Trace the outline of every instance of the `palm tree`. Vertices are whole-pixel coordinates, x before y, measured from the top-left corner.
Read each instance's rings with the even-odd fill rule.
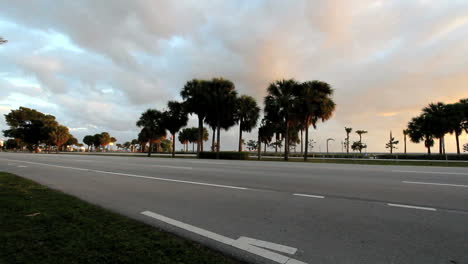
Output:
[[[439,140],[439,154],[445,154],[444,147],[444,135],[450,131],[448,123],[446,105],[440,102],[436,103],[432,103],[428,106],[423,109],[423,114],[425,114],[427,119],[431,124],[429,130],[435,138]]]
[[[272,122],[276,122],[284,125],[285,144],[285,148],[284,159],[286,162],[289,158],[289,129],[291,125],[294,121],[293,114],[293,106],[295,98],[296,89],[298,89],[299,83],[293,79],[285,80],[272,82],[267,89],[267,95],[264,100],[265,108],[265,115],[268,120]]]
[[[237,101],[236,118],[239,123],[239,152],[243,151],[242,150],[242,132],[249,132],[256,126],[259,116],[260,109],[257,104],[254,98],[246,95],[242,95]]]
[[[184,145],[184,151],[188,151],[188,146],[190,135],[189,137],[190,129],[191,128],[186,128],[182,130],[181,131],[178,136],[180,143]]]
[[[414,118],[409,122],[407,127],[408,135],[411,141],[415,143],[419,143],[419,142],[423,141],[429,156],[431,153],[431,148],[434,144],[433,135],[430,129],[431,123],[425,114],[421,114],[420,116]]]
[[[347,155],[349,155],[350,141],[350,140],[349,136],[352,131],[352,128],[348,127],[345,127],[345,131],[347,136],[346,135],[346,140],[345,140]]]
[[[149,158],[151,156],[152,148],[153,141],[161,138],[166,136],[166,131],[163,125],[163,115],[160,111],[153,109],[149,109],[143,113],[139,119],[136,124],[138,127],[142,127],[142,132],[145,136],[144,138],[148,139],[149,143],[148,156]]]
[[[203,141],[201,137],[202,136],[203,124],[205,118],[209,111],[210,111],[209,104],[208,81],[193,79],[185,84],[185,85],[181,92],[181,96],[184,100],[184,104],[185,110],[189,113],[195,113],[198,117],[198,124],[199,134],[197,149],[197,155],[199,155],[199,151],[203,151]]]
[[[308,142],[310,124],[315,130],[319,120],[325,121],[331,118],[336,106],[331,97],[333,94],[333,90],[329,84],[321,81],[309,81],[301,84],[295,92],[296,97],[296,101],[294,105],[296,109],[294,111],[299,123],[303,125],[305,130],[305,141]],[[304,160],[307,161],[308,149],[308,144],[305,145]]]
[[[363,144],[362,143],[362,135],[368,133],[368,131],[362,130],[357,130],[356,132],[359,136],[359,143]],[[362,150],[363,148],[361,148],[359,150],[361,154],[362,152]],[[366,148],[367,146],[365,145],[366,147],[363,147]]]
[[[216,156],[219,160],[220,142],[220,129],[222,128],[226,130],[235,124],[236,103],[237,99],[237,94],[234,83],[228,80],[221,78],[213,78],[209,83],[209,99],[210,111],[207,117],[212,121],[209,123],[216,123],[217,133]]]
[[[262,120],[262,125],[258,128],[259,140],[260,142],[264,143],[264,153],[266,153],[266,147],[271,141],[275,133],[274,126],[272,123],[265,119]]]
[[[172,157],[175,158],[175,139],[176,141],[175,135],[181,128],[187,125],[188,119],[187,114],[184,109],[183,104],[175,101],[168,101],[168,110],[163,113],[163,119],[164,127],[171,133],[172,137]]]
[[[53,128],[49,135],[51,140],[56,146],[56,151],[58,154],[61,147],[70,137],[69,130],[67,127],[61,125],[57,125],[59,126]]]
[[[404,129],[403,131],[404,139],[404,153],[406,156],[407,152],[407,141],[408,129]]]
[[[468,99],[463,99],[458,102],[453,104],[446,105],[446,109],[447,113],[446,113],[448,125],[448,129],[450,134],[455,134],[456,142],[457,154],[460,155],[460,148],[459,137],[464,130],[468,133],[468,115],[465,110],[468,104]]]

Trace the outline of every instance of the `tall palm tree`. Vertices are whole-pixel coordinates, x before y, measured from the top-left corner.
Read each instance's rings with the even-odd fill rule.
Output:
[[[349,136],[352,131],[352,128],[350,127],[345,127],[346,137],[346,146],[347,156],[349,153],[350,144],[350,140]]]
[[[209,101],[208,99],[210,110],[208,118],[215,121],[217,132],[216,156],[219,160],[220,142],[220,129],[222,128],[226,130],[235,124],[236,103],[237,99],[237,94],[234,83],[228,80],[221,78],[213,78],[209,83]]]
[[[155,109],[149,109],[142,113],[141,118],[137,121],[136,125],[142,128],[142,133],[144,133],[149,142],[148,157],[151,157],[152,147],[153,141],[166,136],[166,131],[163,125],[163,114],[159,111]]]
[[[183,88],[181,92],[181,97],[183,98],[185,110],[189,113],[197,114],[198,118],[198,123],[199,135],[197,147],[197,155],[199,155],[199,152],[203,151],[203,141],[201,137],[203,133],[203,123],[206,116],[210,110],[209,97],[209,93],[208,88],[209,84],[207,81],[194,79],[187,82]]]
[[[304,125],[305,133],[305,142],[308,142],[310,124],[315,130],[319,120],[325,121],[331,118],[336,106],[331,97],[333,94],[333,90],[329,84],[321,81],[309,81],[301,84],[295,91],[296,101],[294,105],[294,112],[300,124]],[[308,144],[305,144],[304,160],[307,161],[308,151]]]
[[[403,131],[404,139],[404,153],[406,156],[407,152],[407,141],[408,129],[404,129]]]
[[[457,154],[460,155],[460,148],[459,137],[464,130],[468,133],[468,115],[465,110],[468,104],[468,99],[463,99],[458,102],[453,104],[446,105],[446,109],[447,113],[446,113],[448,125],[448,132],[455,135],[456,141]]]
[[[369,131],[361,130],[357,130],[355,131],[359,136],[359,143],[362,144],[362,136],[363,134],[367,134],[368,132]],[[362,153],[362,148],[359,149],[360,153]]]
[[[169,131],[172,136],[172,157],[175,158],[175,140],[176,142],[175,134],[183,127],[187,125],[188,119],[187,113],[186,113],[182,103],[174,101],[168,101],[168,110],[163,113],[163,119],[164,127]]]
[[[444,135],[450,131],[448,122],[446,106],[444,103],[439,102],[437,103],[430,103],[428,107],[423,108],[423,114],[425,114],[427,120],[431,123],[430,130],[433,136],[434,137],[439,140],[439,154],[444,154]]]
[[[243,151],[242,150],[242,132],[249,132],[256,126],[259,116],[260,109],[257,104],[254,98],[246,95],[243,95],[237,100],[236,119],[239,123],[239,152]]]
[[[293,114],[293,106],[295,98],[296,89],[298,89],[299,83],[293,79],[283,80],[272,82],[267,89],[267,95],[264,100],[265,108],[265,115],[268,120],[273,122],[277,122],[284,125],[285,144],[284,159],[286,162],[289,158],[289,129],[291,125],[294,121]]]
[[[420,116],[414,118],[409,122],[407,127],[408,135],[411,141],[415,143],[419,143],[419,142],[423,141],[429,156],[431,153],[431,148],[434,144],[433,135],[430,129],[431,123],[425,114],[421,114]]]

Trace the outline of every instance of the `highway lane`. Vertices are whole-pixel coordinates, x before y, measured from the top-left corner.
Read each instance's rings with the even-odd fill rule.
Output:
[[[84,199],[119,212],[199,241],[233,254],[247,256],[257,262],[263,262],[264,258],[244,254],[240,251],[140,214],[147,210],[235,239],[246,236],[298,248],[293,258],[308,263],[455,263],[468,262],[468,187],[468,170],[464,168],[347,165],[241,161],[221,161],[182,159],[88,156],[0,153],[0,170],[10,171],[72,194]],[[416,206],[430,209],[395,207],[388,204],[400,206]],[[305,194],[314,196],[299,196],[293,194]]]

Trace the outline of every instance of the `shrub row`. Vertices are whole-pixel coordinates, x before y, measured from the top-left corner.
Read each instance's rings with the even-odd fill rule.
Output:
[[[438,154],[426,155],[428,154],[407,154],[409,155],[401,154],[380,154],[375,156],[378,159],[403,159],[424,160],[468,160],[468,155],[466,154],[459,155],[453,154],[442,155]]]
[[[249,157],[249,153],[247,152],[243,152],[225,151],[221,151],[223,152],[219,152],[219,159],[234,160],[247,160]],[[198,156],[202,159],[216,159],[217,157],[217,153],[215,152],[200,152],[200,156]]]

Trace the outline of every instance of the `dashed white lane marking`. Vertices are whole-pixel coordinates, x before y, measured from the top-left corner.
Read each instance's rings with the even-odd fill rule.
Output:
[[[44,163],[32,162],[18,160],[2,159],[6,160],[31,164],[47,166],[61,168],[91,172],[107,174],[111,174],[129,177],[141,178],[148,179],[163,181],[181,183],[197,185],[215,187],[226,188],[233,189],[246,190],[249,188],[235,186],[215,184],[200,182],[188,181],[165,178],[145,176],[132,174],[121,173],[115,172],[105,171],[90,169],[88,169],[73,167],[56,165]]]
[[[175,166],[165,165],[152,165],[154,167],[167,168],[176,169],[180,169],[191,170],[194,168],[190,167]]]
[[[392,170],[392,172],[399,173],[411,173],[428,174],[434,174],[451,175],[468,175],[468,173],[458,172],[445,172],[427,171],[418,171],[400,170]]]
[[[211,162],[205,161],[207,162],[203,161],[189,161],[189,163],[196,164],[203,164],[218,165],[224,165],[228,163],[218,162]]]
[[[20,165],[16,167],[23,168],[24,168],[28,166]]]
[[[231,238],[217,234],[213,232],[187,224],[171,218],[149,211],[145,211],[140,213],[147,216],[177,227],[199,235],[234,247],[251,253],[273,261],[278,263],[287,264],[308,264],[269,250],[273,250],[291,255],[296,253],[297,249],[290,247],[270,242],[255,239],[246,237],[240,237],[239,239],[235,240]]]
[[[295,193],[292,195],[297,196],[308,197],[313,198],[317,198],[321,199],[325,198],[325,196],[317,195],[302,194],[300,193]]]
[[[406,181],[402,181],[403,183],[412,184],[430,185],[442,186],[457,187],[463,187],[468,188],[468,185],[452,184],[444,183],[426,182],[407,181]]]
[[[386,205],[394,207],[398,207],[414,209],[424,210],[431,211],[437,211],[437,209],[428,207],[415,206],[402,204],[397,204],[389,203]]]

